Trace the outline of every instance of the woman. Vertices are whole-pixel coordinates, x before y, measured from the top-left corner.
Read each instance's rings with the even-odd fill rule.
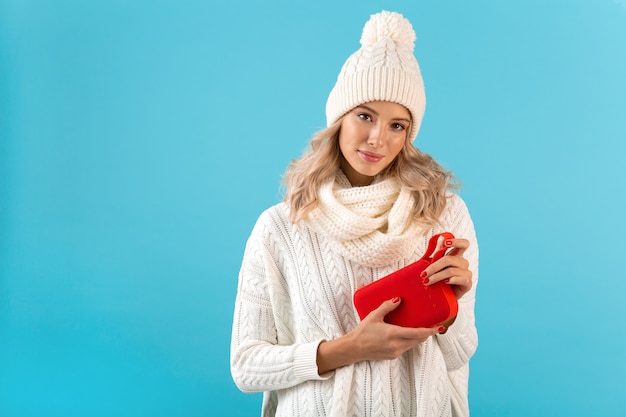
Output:
[[[466,207],[460,197],[451,192],[450,173],[413,146],[425,109],[425,94],[419,67],[413,53],[414,33],[410,23],[399,14],[384,11],[371,17],[363,29],[361,48],[348,58],[327,101],[326,113],[329,127],[312,137],[310,150],[288,167],[284,180],[287,188],[284,201],[261,214],[248,241],[239,278],[234,317],[231,350],[231,372],[238,387],[245,392],[264,392],[263,416],[468,416],[468,363],[477,346],[474,307],[478,252],[473,225]],[[451,285],[460,304],[457,318],[430,328],[405,328],[386,323],[383,318],[403,302],[397,297],[386,301],[360,322],[351,298],[357,289],[422,257],[430,237],[445,230],[457,237],[445,243],[453,250],[427,268],[423,281],[428,285],[444,280]]]

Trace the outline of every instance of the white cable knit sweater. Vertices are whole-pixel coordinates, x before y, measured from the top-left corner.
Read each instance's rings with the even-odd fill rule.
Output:
[[[478,345],[474,316],[475,289],[478,277],[478,248],[472,220],[463,201],[456,195],[452,195],[441,218],[442,226],[430,230],[414,241],[414,251],[409,256],[382,267],[367,266],[350,260],[338,252],[325,235],[317,233],[304,223],[297,226],[290,223],[288,205],[281,203],[265,211],[259,218],[248,241],[240,273],[234,313],[231,352],[231,371],[235,383],[244,392],[264,392],[262,416],[312,417],[317,416],[341,417],[364,416],[378,417],[403,416],[437,417],[469,416],[468,397],[469,360]],[[464,256],[469,260],[474,282],[473,288],[459,300],[459,313],[456,321],[445,334],[432,337],[394,360],[380,361],[366,361],[343,367],[320,377],[317,372],[316,355],[319,342],[341,337],[358,324],[358,317],[353,306],[352,297],[356,289],[418,259],[426,249],[429,236],[444,231],[451,231],[455,236],[468,239],[471,246]]]

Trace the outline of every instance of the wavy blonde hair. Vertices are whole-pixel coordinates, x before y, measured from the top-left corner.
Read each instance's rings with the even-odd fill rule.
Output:
[[[290,219],[294,224],[305,219],[309,212],[316,208],[318,203],[318,191],[323,184],[333,179],[340,166],[342,156],[339,146],[339,136],[342,118],[329,127],[318,132],[311,138],[309,147],[300,159],[293,160],[289,165],[283,177],[283,183],[286,188],[284,201],[290,204]],[[404,146],[394,161],[379,174],[386,178],[395,177],[401,185],[411,191],[415,200],[414,215],[416,220],[430,226],[437,224],[446,204],[448,190],[458,188],[459,184],[453,181],[453,175],[436,162],[431,156],[418,150],[407,138]]]

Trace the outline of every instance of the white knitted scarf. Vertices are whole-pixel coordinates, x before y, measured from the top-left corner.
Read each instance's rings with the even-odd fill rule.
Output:
[[[363,187],[352,187],[343,173],[339,171],[334,180],[323,185],[320,190],[318,206],[307,216],[307,221],[313,230],[328,237],[335,250],[350,260],[369,267],[383,267],[410,256],[415,249],[416,240],[423,229],[414,219],[413,214],[414,200],[410,192],[393,179],[384,179]]]

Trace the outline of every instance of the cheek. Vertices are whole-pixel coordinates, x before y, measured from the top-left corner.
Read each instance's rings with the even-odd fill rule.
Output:
[[[353,146],[358,143],[363,136],[366,136],[363,131],[353,124],[347,123],[342,126],[341,131],[339,135],[339,144],[341,149],[345,149],[346,147]]]
[[[352,152],[352,148],[355,148],[354,147],[351,141],[349,140],[350,136],[348,131],[346,131],[342,130],[339,136],[338,142],[340,154],[345,158],[347,158]]]
[[[349,132],[346,130],[342,128],[338,138],[338,142],[340,150],[344,151],[345,147],[346,147],[347,141],[346,139]]]
[[[389,144],[389,149],[394,156],[394,157],[398,155],[405,145],[406,138],[402,137],[394,140]]]

